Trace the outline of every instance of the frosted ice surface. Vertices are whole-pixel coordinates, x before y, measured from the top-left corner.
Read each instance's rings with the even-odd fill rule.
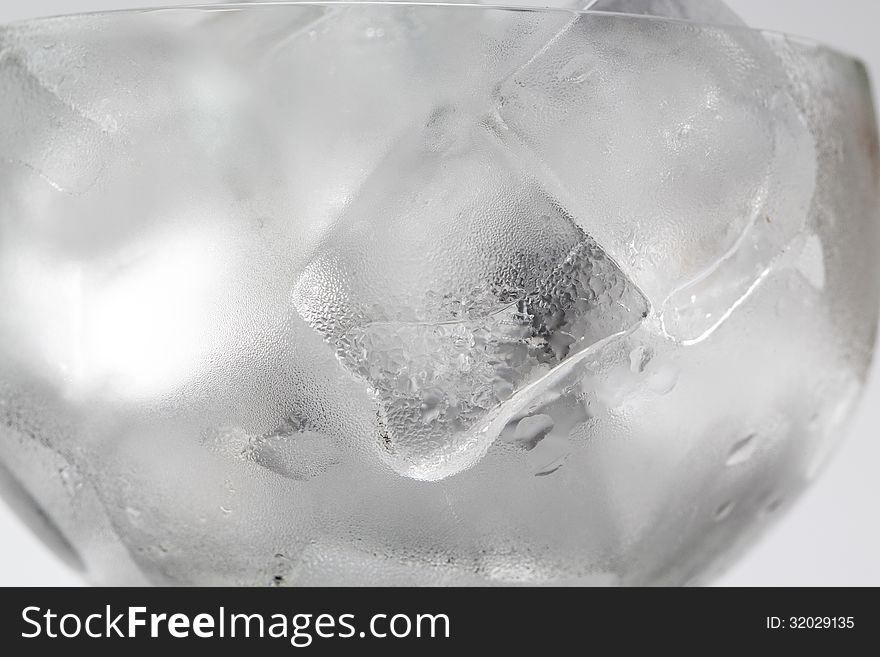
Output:
[[[4,117],[0,124],[0,161],[24,167],[36,174],[56,190],[72,194],[84,191],[95,183],[103,167],[103,160],[97,155],[108,152],[111,143],[103,127],[64,101],[33,72],[25,55],[0,43],[0,116]],[[37,140],[31,139],[35,132],[48,138]],[[30,125],[30,130],[22,130],[21,125]]]
[[[475,463],[495,437],[487,427],[506,401],[574,354],[608,336],[628,329],[646,314],[646,302],[602,250],[531,178],[517,171],[484,128],[446,130],[451,117],[432,116],[425,127],[406,137],[375,171],[320,246],[294,288],[293,301],[300,314],[333,345],[342,364],[365,382],[376,398],[379,427],[376,446],[383,459],[401,474],[428,480],[443,478]]]
[[[299,15],[292,29],[276,32],[271,30],[278,14],[265,7],[248,18],[261,29],[272,31],[271,47],[254,49],[260,55],[256,71],[273,86],[267,91],[273,102],[263,107],[272,121],[282,122],[286,129],[273,135],[285,159],[278,163],[288,190],[286,210],[296,216],[308,217],[309,234],[319,235],[356,195],[358,189],[416,117],[426,116],[437,103],[442,72],[425,55],[426,44],[444,27],[442,13],[400,7],[381,13],[356,6],[327,6]],[[411,81],[430,74],[435,80],[434,86],[412,85]],[[230,15],[229,25],[205,25],[209,32],[216,27],[234,30],[238,22]],[[398,89],[407,89],[408,93],[388,93]],[[296,80],[296,84],[286,84],[285,80]]]

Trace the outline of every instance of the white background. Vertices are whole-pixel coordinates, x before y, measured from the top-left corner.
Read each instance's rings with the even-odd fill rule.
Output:
[[[848,439],[822,477],[751,552],[718,581],[724,585],[880,585],[880,514],[876,508],[880,497],[880,444],[875,427],[880,419],[880,377],[874,375],[850,429]],[[728,0],[728,4],[750,25],[811,37],[862,58],[873,72],[876,85],[880,85],[880,0]],[[0,502],[0,585],[76,585],[80,582],[19,524],[14,515]],[[157,0],[0,0],[0,22],[36,16],[91,10],[181,3]]]

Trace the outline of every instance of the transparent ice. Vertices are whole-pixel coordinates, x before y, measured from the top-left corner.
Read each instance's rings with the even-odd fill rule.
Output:
[[[809,42],[749,29],[718,1],[563,0],[534,11],[451,5],[332,3],[138,11],[38,20],[0,28],[0,469],[3,493],[55,550],[97,583],[214,584],[679,584],[704,581],[748,543],[819,470],[852,408],[870,360],[877,317],[877,135],[864,70],[858,62]]]

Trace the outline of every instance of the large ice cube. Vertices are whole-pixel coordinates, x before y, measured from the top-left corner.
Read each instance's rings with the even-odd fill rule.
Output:
[[[497,113],[499,131],[522,162],[531,162],[540,182],[643,290],[657,312],[668,335],[680,341],[694,341],[706,336],[753,287],[771,262],[802,229],[815,184],[814,143],[790,97],[779,64],[760,33],[693,27],[678,21],[622,21],[612,16],[583,14],[498,88]]]
[[[424,14],[403,6],[388,12],[370,12],[359,6],[329,5],[297,17],[297,23],[277,31],[278,12],[267,6],[229,12],[203,27],[205,34],[218,38],[241,24],[239,14],[246,16],[254,28],[271,35],[266,42],[246,46],[241,52],[253,59],[253,77],[265,83],[267,102],[262,109],[271,122],[282,127],[273,136],[284,155],[276,174],[282,179],[279,210],[308,224],[308,232],[297,236],[293,246],[299,248],[303,241],[319,235],[352,200],[362,184],[412,122],[412,117],[427,114],[443,92],[417,84],[409,94],[390,91],[411,87],[410,80],[419,79],[424,57],[420,39],[430,39],[429,26],[439,18],[435,13]]]
[[[321,244],[294,288],[293,301],[300,314],[333,345],[342,363],[368,385],[376,399],[379,430],[376,439],[379,453],[397,472],[421,479],[436,480],[464,469],[476,461],[496,436],[487,429],[503,403],[572,355],[610,335],[628,329],[646,314],[646,303],[597,244],[500,149],[492,132],[455,108],[442,108],[428,117],[425,127],[414,130],[379,166]]]
[[[94,185],[105,164],[103,158],[112,144],[106,128],[74,107],[66,103],[32,71],[25,56],[14,50],[0,47],[0,114],[5,118],[0,124],[0,161],[23,167],[35,173],[54,190],[69,194],[76,194]],[[23,123],[32,126],[42,136],[49,139],[34,140],[32,131],[22,130]]]

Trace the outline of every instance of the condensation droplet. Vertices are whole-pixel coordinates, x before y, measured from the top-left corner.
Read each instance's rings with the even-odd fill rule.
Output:
[[[777,511],[782,505],[785,499],[781,497],[775,497],[768,502],[764,508],[764,513],[771,514]]]
[[[537,477],[542,477],[550,475],[558,471],[565,463],[568,457],[568,453],[548,463],[533,475]]]
[[[77,472],[67,465],[58,470],[58,475],[67,493],[72,496],[76,495],[83,486],[83,482]]]
[[[516,445],[530,451],[554,428],[555,423],[551,416],[544,414],[539,415],[529,416],[522,419],[517,423],[514,435],[514,441]]]
[[[730,515],[733,510],[735,505],[735,501],[727,501],[722,504],[715,510],[714,517],[715,521],[721,521],[725,519]]]
[[[573,84],[581,84],[595,74],[596,68],[595,58],[588,54],[583,54],[574,57],[559,68],[557,75],[559,81],[564,81]]]
[[[738,441],[733,444],[730,449],[725,463],[728,467],[737,465],[747,462],[754,454],[757,447],[757,434],[753,433]]]

